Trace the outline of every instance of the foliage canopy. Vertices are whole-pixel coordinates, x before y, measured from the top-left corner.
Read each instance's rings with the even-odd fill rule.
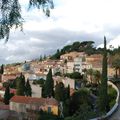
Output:
[[[19,0],[1,0],[0,3],[0,10],[1,14],[0,23],[0,39],[6,39],[4,40],[8,41],[10,32],[11,29],[15,27],[16,28],[21,28],[22,31],[22,28],[24,20],[22,17],[21,12],[21,6],[19,2]],[[29,7],[30,9],[33,5],[33,7],[37,7],[39,9],[43,9],[43,11],[46,15],[47,16],[49,17],[50,15],[50,9],[53,9],[54,7],[53,1],[51,0],[29,0]]]

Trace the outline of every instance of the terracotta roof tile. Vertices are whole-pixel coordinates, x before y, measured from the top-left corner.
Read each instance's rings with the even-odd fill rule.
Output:
[[[10,101],[12,102],[21,103],[30,104],[34,104],[47,105],[45,104],[50,105],[58,105],[58,101],[53,98],[37,98],[33,97],[19,96],[13,96]]]

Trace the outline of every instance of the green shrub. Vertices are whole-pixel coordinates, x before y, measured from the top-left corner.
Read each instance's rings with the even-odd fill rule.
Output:
[[[109,86],[108,89],[108,94],[109,100],[108,98],[109,101],[109,105],[111,109],[114,105],[116,101],[117,93],[115,89],[113,88],[111,87],[113,86]]]

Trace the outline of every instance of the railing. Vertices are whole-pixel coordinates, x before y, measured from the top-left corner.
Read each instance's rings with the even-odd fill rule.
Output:
[[[116,102],[114,106],[112,108],[107,114],[106,112],[106,115],[99,117],[91,119],[89,120],[98,120],[105,119],[111,116],[116,110],[118,106],[119,102],[119,90],[112,82],[108,81],[108,85],[109,85],[113,86],[111,87],[115,89],[117,93]]]

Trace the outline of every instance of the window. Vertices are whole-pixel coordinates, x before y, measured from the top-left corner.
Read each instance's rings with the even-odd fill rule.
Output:
[[[51,107],[48,107],[48,113],[51,113]]]

